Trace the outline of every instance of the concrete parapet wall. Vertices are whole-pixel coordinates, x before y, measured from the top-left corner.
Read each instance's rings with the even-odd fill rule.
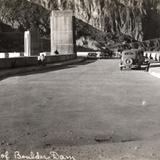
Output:
[[[25,57],[9,58],[0,58],[0,69],[4,69],[11,68],[20,67],[33,66],[38,65],[38,60],[37,56],[34,56],[30,57]],[[65,61],[70,60],[75,58],[75,55],[73,54],[70,54],[66,55],[60,55],[46,56],[46,63],[53,63]]]
[[[65,61],[70,60],[76,58],[76,55],[72,54],[67,54],[69,55],[58,55],[50,56],[46,56],[46,61],[49,65],[49,63],[53,63]]]
[[[31,66],[36,65],[38,64],[37,59],[37,57],[18,57],[16,58],[10,58],[0,59],[0,69],[10,68],[19,67]]]

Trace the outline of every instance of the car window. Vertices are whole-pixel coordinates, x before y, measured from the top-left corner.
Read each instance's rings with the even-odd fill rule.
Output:
[[[134,55],[134,53],[132,52],[128,52],[124,53],[124,55]]]

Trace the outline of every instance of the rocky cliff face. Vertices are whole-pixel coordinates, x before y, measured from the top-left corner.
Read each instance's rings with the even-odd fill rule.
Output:
[[[49,34],[49,12],[53,9],[57,9],[61,10],[68,9],[73,9],[75,13],[76,20],[77,38],[77,44],[83,46],[87,45],[94,46],[95,49],[98,46],[107,44],[108,45],[113,44],[116,42],[130,42],[135,40],[139,41],[156,38],[160,37],[160,0],[24,0],[12,0],[12,4],[13,5],[7,5],[11,3],[11,0],[0,0],[0,3],[4,3],[9,2],[4,6],[12,9],[7,12],[9,22],[12,21],[12,25],[16,26],[18,21],[20,28],[26,29],[31,27],[31,24],[36,25],[40,28],[43,33]],[[2,16],[3,12],[2,13],[0,8],[0,16],[4,18],[3,23],[6,19],[5,14]],[[39,7],[35,6],[39,4]],[[9,13],[12,15],[10,17]],[[18,6],[17,8],[14,6]]]
[[[31,0],[41,5],[50,10],[53,9],[74,9],[76,17],[97,28],[105,32],[106,33],[119,34],[123,34],[128,35],[132,37],[136,40],[140,40],[159,37],[159,31],[158,27],[160,26],[160,21],[159,23],[160,17],[160,1],[158,0],[53,0]]]

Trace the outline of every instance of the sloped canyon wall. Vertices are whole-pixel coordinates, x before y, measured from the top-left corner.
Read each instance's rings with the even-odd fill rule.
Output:
[[[51,10],[55,9],[61,10],[70,9],[74,10],[75,15],[76,19],[76,35],[77,39],[76,43],[80,46],[90,46],[90,48],[95,49],[99,48],[99,46],[111,45],[117,43],[127,42],[127,43],[152,39],[160,37],[160,0],[24,0],[12,0],[12,5],[10,0],[0,0],[5,4],[0,10],[1,21],[15,27],[17,25],[19,29],[24,30],[34,25],[38,26],[41,31],[42,35],[49,34],[49,14]],[[8,16],[8,22],[6,19],[4,12],[6,10],[11,12],[7,12]],[[9,13],[12,15],[10,17]],[[6,2],[8,1],[8,5]],[[11,24],[10,19],[12,22]]]
[[[97,28],[107,33],[118,34],[123,34],[128,35],[132,37],[136,40],[140,40],[147,39],[156,38],[160,36],[160,0],[53,0],[32,0],[36,3],[41,5],[47,9],[51,10],[54,9],[74,9],[76,17]]]

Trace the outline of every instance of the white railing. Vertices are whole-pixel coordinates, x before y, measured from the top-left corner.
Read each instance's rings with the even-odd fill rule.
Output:
[[[152,59],[156,61],[159,61],[160,63],[160,51],[144,51],[144,56],[147,58]]]

